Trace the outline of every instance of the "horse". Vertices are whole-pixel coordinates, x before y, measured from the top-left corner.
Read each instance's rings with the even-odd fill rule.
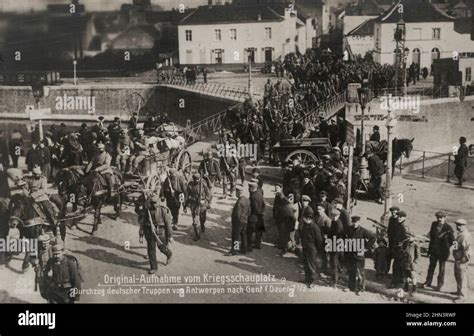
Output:
[[[64,168],[58,173],[56,183],[60,192],[67,200],[73,204],[73,211],[77,211],[77,206],[80,205],[86,208],[91,205],[94,209],[94,223],[91,235],[95,235],[98,229],[98,225],[101,224],[101,211],[104,204],[106,204],[108,198],[106,185],[103,177],[96,172],[92,172],[85,174],[83,167],[76,166],[68,168]],[[122,205],[120,192],[117,192],[110,201],[113,205],[116,213],[114,218],[119,218]],[[117,169],[114,169],[114,177],[116,185],[122,185],[124,181],[123,176]]]
[[[32,240],[37,240],[43,233],[43,226],[48,224],[38,213],[35,207],[35,203],[33,199],[23,194],[19,193],[12,196],[9,205],[9,225],[10,229],[18,229],[20,233],[20,237]],[[34,261],[35,257],[30,251],[26,251],[22,266],[23,271],[25,271],[29,268],[30,264],[35,265]]]
[[[413,147],[414,138],[410,140],[411,139],[400,139],[394,138],[392,141],[392,178],[395,170],[395,165],[402,156],[403,155],[407,158],[409,158]],[[382,140],[381,142],[371,142],[367,143],[366,150],[374,152],[382,161],[385,164],[387,160],[388,152],[388,144],[386,140]]]

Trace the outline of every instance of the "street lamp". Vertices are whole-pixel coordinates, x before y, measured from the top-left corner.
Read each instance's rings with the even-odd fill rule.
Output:
[[[365,84],[368,83],[364,80],[363,86],[357,90],[358,94],[359,103],[361,107],[361,143],[362,153],[365,153],[365,134],[364,130],[365,120],[365,110],[367,106],[369,99],[369,91]],[[361,177],[364,181],[368,179],[368,171],[367,169],[368,165],[367,160],[364,155],[361,159],[360,169],[360,173]]]
[[[392,142],[392,135],[393,129],[396,124],[396,119],[393,115],[389,105],[388,112],[385,126],[387,127],[387,140],[388,144],[387,159],[386,182],[385,191],[384,212],[381,218],[381,223],[388,225],[389,213],[392,206],[391,184],[392,180],[392,171],[394,168],[392,165],[392,153],[393,149]]]
[[[74,84],[76,87],[77,83],[77,60],[74,59],[73,61],[74,71]]]
[[[39,104],[41,99],[44,95],[44,89],[43,84],[40,78],[36,77],[33,81],[31,85],[32,89],[32,92],[35,99],[36,105],[36,109],[39,109]],[[40,141],[44,140],[43,139],[43,134],[42,121],[40,118],[38,121]]]
[[[407,95],[407,60],[409,53],[409,49],[407,48],[404,49],[403,59],[403,63],[404,79],[404,95]]]
[[[248,84],[248,91],[249,97],[252,101],[253,97],[252,86],[252,79],[251,75],[252,67],[252,58],[251,56],[254,51],[254,48],[246,48],[245,51],[247,52],[248,60],[248,65],[249,63],[248,69],[249,73]]]

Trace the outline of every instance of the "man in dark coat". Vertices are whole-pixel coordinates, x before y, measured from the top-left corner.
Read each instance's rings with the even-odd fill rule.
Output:
[[[390,270],[391,264],[395,250],[395,245],[396,247],[398,243],[394,242],[395,237],[395,233],[398,225],[398,213],[400,212],[400,208],[398,206],[394,206],[389,209],[391,215],[389,218],[387,230],[388,246],[389,252],[388,250],[387,256],[388,270]]]
[[[384,166],[381,160],[378,156],[371,152],[367,152],[366,154],[368,162],[368,169],[370,173],[370,178],[372,186],[373,194],[375,199],[379,204],[383,204],[383,194],[381,188],[382,181],[382,177],[385,172]]]
[[[9,147],[7,134],[2,130],[0,130],[0,154],[1,162],[6,169],[10,166],[9,161],[10,163],[9,154]]]
[[[333,285],[337,286],[338,281],[339,277],[339,273],[341,269],[341,263],[343,255],[343,251],[337,251],[337,241],[344,238],[344,233],[345,233],[343,225],[340,219],[341,212],[335,208],[332,209],[331,218],[332,218],[331,225],[327,237],[327,239],[331,240],[332,247],[332,251],[325,250],[330,253],[329,254],[333,279]],[[333,243],[336,242],[336,245]]]
[[[467,141],[465,137],[461,137],[459,141],[460,142],[460,146],[457,152],[457,155],[455,155],[455,166],[454,173],[458,180],[458,181],[457,185],[462,186],[464,173],[467,166],[467,159],[469,155],[469,151],[465,141]]]
[[[33,167],[37,166],[42,167],[43,163],[43,159],[41,153],[38,148],[38,143],[32,143],[32,147],[31,148],[27,153],[25,162],[26,162],[27,167],[28,171],[32,171]]]
[[[273,203],[272,216],[273,214],[274,223],[277,229],[278,235],[276,244],[275,244],[277,248],[282,249],[280,236],[281,238],[281,222],[280,211],[282,204],[282,200],[284,197],[282,190],[282,185],[278,183],[278,184],[275,185],[275,195]]]
[[[392,245],[391,250],[393,254],[394,261],[393,266],[393,274],[391,288],[395,288],[402,284],[403,284],[404,274],[402,264],[403,253],[401,244],[409,237],[410,233],[406,220],[407,214],[403,211],[399,211],[397,219],[398,223],[394,227],[392,235],[392,239],[391,243]]]
[[[181,204],[185,202],[187,198],[186,194],[187,188],[185,180],[183,176],[179,174],[175,168],[171,168],[168,175],[163,184],[162,191],[162,195],[160,195],[166,199],[167,206],[170,210],[172,215],[172,220],[173,230],[177,230],[177,228],[179,217],[179,211],[181,207]]]
[[[255,233],[255,243],[254,247],[261,250],[261,245],[262,235],[265,230],[264,223],[264,217],[265,204],[262,190],[258,186],[257,184],[252,182],[253,183],[249,183],[250,203],[250,213],[247,226],[247,251],[252,252],[252,239],[254,231]]]
[[[361,250],[359,251],[355,251],[347,252],[347,261],[349,284],[349,288],[351,291],[355,291],[356,295],[360,295],[360,292],[365,290],[365,251]],[[375,241],[375,237],[368,231],[360,226],[360,217],[358,216],[351,217],[352,225],[347,232],[347,239],[354,239],[357,241],[364,241],[364,243],[361,247],[365,250],[373,245]]]
[[[9,145],[9,147],[10,155],[12,159],[13,168],[18,168],[18,159],[21,155],[21,148],[23,144],[23,138],[21,134],[18,130],[14,129],[10,136]]]
[[[379,125],[378,127],[377,125],[373,127],[373,133],[370,137],[370,141],[376,142],[380,142],[381,137],[380,136],[379,129]]]
[[[248,198],[244,196],[243,192],[243,188],[240,184],[236,188],[236,195],[237,199],[236,203],[233,208],[231,216],[232,228],[232,234],[231,238],[232,240],[231,251],[226,255],[236,255],[238,250],[244,254],[247,252],[247,241],[246,230],[249,214],[250,216],[250,202]]]
[[[310,197],[312,200],[316,198],[315,192],[315,188],[312,181],[311,181],[309,173],[305,172],[305,173],[303,177],[303,184],[301,192],[301,195],[305,195]]]
[[[428,249],[428,253],[430,260],[426,281],[423,286],[427,287],[431,287],[436,266],[439,262],[439,270],[436,290],[441,291],[444,283],[445,269],[445,264],[449,257],[450,253],[450,248],[454,240],[454,232],[450,225],[446,223],[446,213],[442,211],[439,211],[435,214],[437,219],[431,224],[431,228],[428,234],[430,241]]]
[[[318,271],[318,254],[323,252],[323,236],[319,227],[314,220],[314,212],[310,207],[306,207],[303,212],[303,216],[302,223],[300,228],[303,260],[305,275],[304,283],[310,288],[315,280],[317,279]]]

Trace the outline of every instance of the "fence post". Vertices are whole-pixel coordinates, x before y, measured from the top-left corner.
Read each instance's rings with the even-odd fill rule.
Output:
[[[422,178],[426,177],[424,176],[425,160],[425,151],[423,151],[423,155],[422,166]]]
[[[451,158],[451,154],[449,154],[448,157],[448,161],[447,176],[447,181],[449,184],[450,180],[450,170]]]

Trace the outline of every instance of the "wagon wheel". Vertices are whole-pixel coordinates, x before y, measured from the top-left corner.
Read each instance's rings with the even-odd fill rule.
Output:
[[[150,192],[155,192],[158,190],[161,183],[160,177],[156,174],[153,174],[149,176],[146,181],[145,189]]]
[[[185,172],[187,170],[191,168],[192,162],[191,156],[189,152],[185,150],[182,150],[178,155],[175,161],[175,168],[179,171]]]
[[[318,160],[317,156],[313,153],[307,150],[297,150],[292,152],[286,157],[285,161],[291,160],[292,161],[296,159],[300,160],[301,165],[306,166],[310,165],[311,163],[316,164]]]

